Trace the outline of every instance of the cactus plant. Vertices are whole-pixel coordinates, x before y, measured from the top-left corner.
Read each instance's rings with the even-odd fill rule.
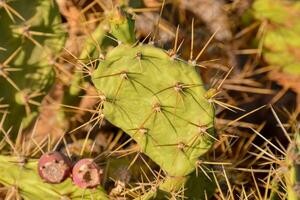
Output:
[[[55,72],[53,67],[53,63],[64,44],[65,35],[61,26],[61,18],[55,3],[47,0],[20,0],[16,1],[1,1],[0,8],[0,28],[2,33],[0,40],[1,47],[6,50],[1,52],[0,57],[0,82],[1,88],[0,95],[4,98],[3,102],[9,105],[9,114],[3,127],[8,128],[13,127],[14,136],[21,123],[24,129],[37,115],[38,111],[38,107],[44,95],[50,88],[55,79]]]
[[[124,130],[132,139],[136,141],[140,148],[140,152],[144,153],[160,166],[167,174],[164,182],[154,192],[150,192],[142,198],[145,199],[158,198],[161,189],[163,194],[169,195],[173,191],[179,190],[187,180],[189,175],[195,171],[199,157],[207,152],[214,141],[214,111],[213,106],[206,97],[206,91],[200,78],[195,69],[194,62],[186,62],[178,59],[172,54],[151,45],[134,45],[130,42],[119,45],[107,53],[104,61],[100,63],[96,71],[93,73],[92,78],[94,84],[98,90],[100,98],[103,104],[103,113],[107,120]],[[114,34],[118,39],[118,34]]]
[[[249,171],[255,179],[251,158],[258,152],[248,148],[255,139],[244,129],[249,123],[243,123],[241,132],[235,128],[237,121],[247,114],[232,121],[223,120],[223,116],[231,118],[223,109],[217,110],[221,119],[219,124],[228,123],[220,132],[220,136],[216,136],[215,115],[215,97],[220,91],[220,87],[241,81],[256,85],[249,77],[235,80],[225,81],[231,69],[222,81],[212,77],[212,88],[206,88],[199,74],[198,59],[213,37],[208,42],[195,59],[193,58],[194,46],[198,44],[198,40],[194,40],[194,35],[198,37],[198,30],[194,31],[194,24],[202,26],[203,22],[192,20],[192,38],[185,37],[185,41],[191,39],[190,60],[186,61],[179,57],[179,48],[186,49],[183,42],[177,45],[188,30],[182,32],[177,29],[174,49],[170,51],[157,47],[159,26],[167,30],[159,20],[152,23],[157,25],[149,44],[144,44],[148,39],[148,35],[139,43],[135,33],[134,21],[126,11],[131,13],[144,11],[143,7],[131,8],[127,5],[136,1],[120,1],[122,6],[116,7],[105,0],[72,2],[68,1],[63,2],[71,17],[76,6],[76,20],[82,14],[84,20],[79,22],[88,25],[100,22],[94,32],[90,34],[79,52],[67,51],[73,57],[65,56],[55,64],[62,73],[54,74],[53,60],[58,57],[64,43],[65,36],[58,10],[54,1],[46,0],[0,0],[0,29],[4,31],[0,39],[0,134],[5,137],[0,144],[0,185],[15,191],[20,199],[143,199],[183,199],[200,200],[209,199],[213,195],[219,199],[247,198],[264,191],[264,198],[281,195],[282,186],[286,186],[289,200],[297,199],[298,179],[297,180],[299,143],[297,138],[293,138],[296,142],[290,144],[284,161],[279,159],[279,166],[287,166],[288,173],[281,175],[282,184],[272,177],[272,189],[269,185],[255,184],[254,190],[248,176],[244,177]],[[280,38],[274,46],[270,44],[280,35],[273,27],[284,26],[284,37],[297,38],[292,32],[299,29],[296,25],[292,30],[287,30],[285,21],[290,20],[292,24],[298,24],[290,18],[285,18],[284,6],[296,5],[295,1],[276,7],[281,1],[267,5],[262,1],[256,0],[254,5],[256,18],[262,19],[270,19],[266,26],[263,53],[265,60],[273,66],[272,70],[285,75],[299,77],[297,63],[290,62],[298,59],[294,51],[298,46],[298,42],[293,43]],[[80,116],[64,113],[61,122],[69,125],[68,129],[58,142],[49,135],[40,134],[44,137],[41,142],[35,140],[38,128],[29,129],[29,125],[38,114],[42,100],[51,87],[55,76],[62,81],[65,87],[56,87],[58,95],[52,93],[46,106],[62,104],[69,109],[80,110]],[[39,159],[35,159],[36,153],[58,149],[76,160],[81,159],[72,167],[67,158],[58,152],[46,153]],[[229,109],[241,104],[229,95],[237,93],[226,93],[224,96],[232,106],[226,103],[218,104]],[[168,2],[164,13],[160,12],[159,17],[171,19],[175,10],[168,12],[173,3]],[[257,10],[265,7],[280,10],[279,16]],[[82,95],[86,98],[93,98],[93,103],[79,104]],[[100,104],[96,105],[95,95],[91,82],[96,87]],[[213,160],[208,153],[217,137],[219,139],[212,152]],[[214,165],[222,165],[223,174],[218,175],[219,168]],[[61,111],[45,115],[47,119]],[[164,7],[165,2],[151,1]],[[235,168],[246,172],[231,173]],[[81,39],[81,32],[72,35]],[[283,59],[278,59],[278,54],[287,56]],[[83,91],[92,88],[93,94]],[[28,128],[24,131],[16,131],[20,128]],[[29,159],[23,159],[18,155],[24,155]],[[293,13],[298,17],[297,7]],[[164,43],[165,47],[169,48],[170,43]],[[230,165],[233,157],[233,161],[239,164]],[[249,95],[244,97],[249,103]],[[100,185],[104,186],[109,196]],[[241,144],[237,136],[242,138]],[[227,189],[227,195],[222,193]],[[182,50],[184,58],[186,52]]]

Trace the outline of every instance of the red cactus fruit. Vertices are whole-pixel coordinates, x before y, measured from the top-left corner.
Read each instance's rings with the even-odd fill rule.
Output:
[[[100,183],[101,170],[97,164],[92,160],[94,159],[82,159],[78,161],[73,168],[72,173],[73,181],[78,187],[83,188],[93,188],[97,187]]]
[[[50,152],[43,154],[40,158],[38,162],[38,170],[40,177],[49,183],[60,183],[64,181],[70,174],[71,170],[71,161],[63,154],[59,152],[53,151],[55,152]]]

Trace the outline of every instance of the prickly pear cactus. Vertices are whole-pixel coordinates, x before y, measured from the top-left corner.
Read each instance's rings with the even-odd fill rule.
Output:
[[[278,67],[282,69],[283,72],[294,74],[300,74],[300,60],[299,56],[300,40],[300,25],[299,21],[300,13],[300,2],[298,1],[274,0],[256,0],[254,4],[254,13],[257,18],[263,20],[267,20],[266,24],[267,22],[264,38],[264,48],[265,46],[264,56],[267,62]]]
[[[100,98],[103,104],[103,114],[111,123],[121,128],[135,140],[140,147],[140,152],[145,153],[166,172],[167,177],[159,188],[165,196],[172,191],[181,188],[187,180],[187,176],[195,170],[199,157],[208,151],[214,140],[214,110],[212,104],[205,98],[206,92],[201,79],[197,73],[193,65],[175,58],[162,49],[149,45],[140,45],[134,46],[126,44],[121,44],[109,52],[106,56],[104,61],[100,63],[92,78],[94,84],[99,92]],[[154,198],[159,199],[157,191],[144,195],[143,199],[149,199]]]
[[[23,128],[27,126],[33,118],[37,115],[38,107],[43,97],[50,88],[55,78],[54,65],[54,61],[62,48],[65,40],[65,35],[61,27],[61,19],[55,1],[41,0],[18,0],[14,1],[0,1],[0,31],[1,29],[0,46],[5,50],[0,53],[0,82],[1,88],[0,93],[0,97],[3,98],[3,102],[9,105],[8,111],[9,115],[5,121],[4,127],[9,128],[13,125],[13,133],[17,131],[22,122]]]
[[[109,199],[101,187],[94,189],[82,189],[73,184],[70,178],[61,183],[57,184],[50,184],[45,182],[39,177],[38,172],[38,161],[33,159],[29,159],[24,164],[19,158],[10,156],[4,156],[0,155],[0,183],[8,188],[12,187],[16,188],[17,195],[21,197],[25,200],[39,199],[54,200],[68,199],[77,200],[92,200],[90,199],[104,200]]]
[[[104,62],[99,65],[97,70],[93,76],[93,82],[98,89],[104,102],[104,114],[109,121],[118,126],[128,133],[141,146],[141,150],[147,154],[157,163],[171,175],[175,176],[188,174],[194,170],[195,164],[199,156],[205,153],[212,143],[213,125],[214,114],[212,106],[204,97],[206,91],[203,86],[200,78],[193,66],[181,61],[173,60],[167,53],[160,49],[149,45],[136,46],[120,45],[109,52]]]

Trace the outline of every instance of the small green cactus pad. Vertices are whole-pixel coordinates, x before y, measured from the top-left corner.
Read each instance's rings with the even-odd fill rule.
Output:
[[[104,116],[113,124],[121,128],[135,140],[140,147],[140,151],[146,154],[164,170],[171,176],[184,176],[194,171],[197,159],[210,148],[214,140],[214,112],[213,105],[204,97],[206,92],[201,79],[197,73],[195,67],[183,61],[171,57],[168,53],[161,49],[148,45],[131,46],[127,45],[119,45],[107,54],[105,61],[101,62],[92,77],[93,82],[99,92],[104,105]]]
[[[86,60],[90,58],[99,58],[101,53],[105,53],[111,47],[118,45],[118,43],[132,44],[136,42],[134,25],[134,21],[129,14],[124,11],[123,8],[117,7],[105,12],[104,18],[94,31],[88,36],[82,49],[81,55],[79,57]]]
[[[129,14],[123,11],[122,8],[115,8],[108,14],[108,18],[110,26],[110,33],[120,41],[120,42],[128,44],[132,44],[136,42],[134,26],[134,22],[132,18],[129,15]]]
[[[1,32],[0,43],[1,48],[6,49],[0,53],[0,86],[1,84],[0,97],[4,98],[3,102],[9,104],[9,115],[4,126],[8,127],[13,125],[16,131],[21,121],[30,121],[37,113],[37,105],[45,94],[50,88],[55,79],[55,75],[53,67],[55,58],[63,46],[65,39],[65,34],[62,29],[60,15],[57,7],[54,1],[44,0],[16,0],[14,1],[0,1],[0,28]]]
[[[300,75],[300,24],[299,20],[300,16],[300,1],[273,0],[256,0],[253,5],[254,15],[257,19],[266,21],[266,25],[264,31],[264,37],[263,44],[264,48],[263,55],[266,61],[270,64],[280,68],[284,72],[292,74],[296,74]]]
[[[0,156],[0,183],[7,187],[15,187],[21,197],[25,200],[41,199],[50,200],[60,200],[64,199],[77,200],[104,200],[109,199],[101,187],[94,189],[81,189],[73,184],[70,178],[59,184],[52,184],[46,183],[39,177],[37,169],[37,160],[29,159],[26,164],[22,164],[17,157],[7,156]]]
[[[97,27],[87,38],[85,42],[80,55],[79,58],[84,60],[88,60],[90,57],[95,58],[99,58],[100,55],[98,54],[102,53],[102,47],[103,43],[106,38],[107,33],[109,28],[107,28],[108,26],[107,22],[104,19]]]

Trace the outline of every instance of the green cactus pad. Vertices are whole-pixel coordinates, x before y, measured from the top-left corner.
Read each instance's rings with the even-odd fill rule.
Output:
[[[92,77],[93,82],[100,94],[100,96],[104,103],[104,115],[110,122],[124,130],[128,134],[138,143],[142,152],[146,154],[164,170],[171,176],[184,176],[195,170],[195,165],[198,157],[205,153],[211,146],[213,142],[214,126],[214,111],[213,107],[204,96],[206,92],[204,88],[201,80],[194,67],[180,60],[175,60],[171,57],[163,50],[149,45],[145,45],[133,47],[128,45],[120,45],[108,53],[104,62],[101,62]]]
[[[47,0],[17,0],[3,2],[16,12],[8,12],[4,7],[0,7],[0,26],[1,34],[0,41],[1,47],[5,49],[0,55],[0,86],[1,84],[0,97],[4,98],[5,103],[10,104],[9,113],[4,125],[7,128],[14,125],[14,133],[18,129],[21,122],[36,115],[38,107],[36,103],[28,102],[24,103],[24,98],[27,102],[27,97],[36,102],[40,102],[45,94],[50,88],[55,78],[53,63],[58,53],[62,49],[65,39],[65,35],[61,26],[61,20],[59,12],[55,2]],[[27,103],[27,112],[25,109]]]
[[[125,12],[120,8],[114,8],[108,15],[108,16],[110,27],[110,31],[113,36],[117,38],[120,42],[128,44],[132,44],[136,42],[136,40],[134,31],[134,22],[130,16],[129,18],[129,14]]]
[[[17,157],[8,156],[4,156],[0,155],[0,183],[7,187],[16,187],[19,194],[24,200],[42,199],[49,200],[60,200],[64,199],[81,200],[104,200],[109,199],[101,187],[94,189],[83,189],[79,188],[73,184],[70,178],[59,184],[52,184],[46,183],[39,177],[37,168],[37,160],[29,159],[26,164],[22,165]]]

